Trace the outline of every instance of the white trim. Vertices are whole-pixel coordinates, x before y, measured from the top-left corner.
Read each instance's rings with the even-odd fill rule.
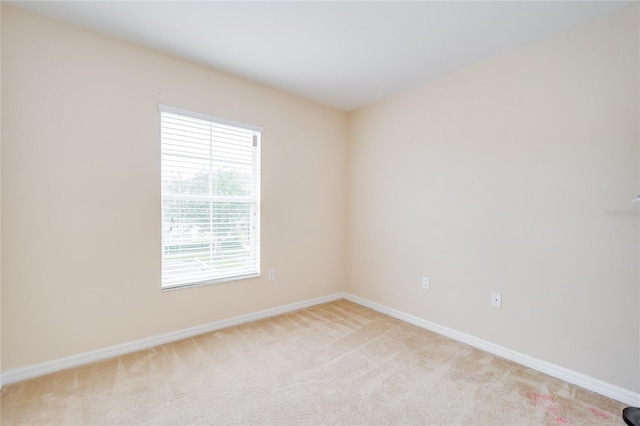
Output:
[[[451,338],[557,378],[633,406],[640,406],[640,393],[636,393],[554,364],[540,360],[464,333],[451,329],[348,293],[343,292],[291,304],[231,318],[110,347],[7,371],[0,374],[0,386],[14,383],[69,368],[75,367],[171,342],[232,326],[270,317],[341,299],[345,299],[363,306],[406,322]]]
[[[22,381],[58,371],[87,364],[121,355],[146,349],[167,343],[180,340],[213,331],[278,315],[345,298],[343,293],[336,293],[331,295],[264,310],[206,324],[134,341],[97,350],[6,371],[0,375],[1,385],[6,385]]]
[[[433,323],[417,317],[359,297],[346,292],[344,298],[350,301],[395,318],[453,339],[533,369],[624,403],[635,406],[640,405],[640,394],[602,381],[572,370],[541,360],[529,356],[481,339],[468,334]]]
[[[259,132],[263,132],[263,126],[231,120],[219,117],[209,115],[188,110],[170,106],[162,104],[158,104],[159,111],[186,116],[193,118],[214,122],[220,124],[242,128]]]

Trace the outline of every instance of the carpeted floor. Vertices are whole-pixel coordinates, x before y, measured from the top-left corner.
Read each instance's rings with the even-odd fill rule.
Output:
[[[186,425],[239,425],[262,424],[295,425],[342,424],[357,425],[621,425],[622,404],[583,389],[344,300],[335,302],[215,332],[8,386],[1,391],[1,425],[73,424],[96,425]]]

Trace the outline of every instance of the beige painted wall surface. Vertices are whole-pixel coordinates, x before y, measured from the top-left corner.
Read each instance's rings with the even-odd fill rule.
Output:
[[[2,371],[2,304],[2,275],[1,268],[2,264],[1,247],[0,243],[0,374]],[[1,110],[2,89],[0,83],[0,242],[1,240],[1,222],[2,224],[1,215],[2,210],[1,206],[2,204],[1,189],[2,185],[1,184],[2,169],[1,165],[2,163],[1,159],[2,143],[2,115]],[[0,45],[1,47],[2,33],[1,29],[2,17],[2,7],[0,7]],[[0,48],[0,80],[1,82],[2,70],[2,51]],[[0,388],[2,387],[2,383],[0,383]]]
[[[2,292],[2,359],[4,371],[290,303],[330,294],[344,289],[344,202],[346,114],[223,74],[2,5],[2,109],[3,113],[2,196]],[[262,278],[168,292],[160,292],[160,210],[159,103],[264,126],[262,157]],[[277,281],[269,282],[265,276],[269,266],[277,269]]]
[[[350,120],[347,290],[354,294],[505,347],[636,392],[640,390],[638,301],[639,297],[639,218],[628,215],[629,201],[637,194],[639,178],[639,13],[636,5],[417,88],[352,114]],[[490,292],[503,293],[503,309],[490,307]],[[421,276],[431,277],[431,291],[421,289]],[[607,217],[607,210],[623,216]]]

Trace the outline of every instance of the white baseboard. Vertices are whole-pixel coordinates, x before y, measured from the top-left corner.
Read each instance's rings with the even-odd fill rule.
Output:
[[[4,372],[0,375],[0,386],[10,384],[66,369],[79,366],[160,345],[228,327],[274,316],[337,300],[344,298],[344,292],[308,300],[235,317],[160,335],[113,346],[106,348],[15,369]]]
[[[470,345],[485,351],[557,378],[632,406],[640,406],[640,394],[602,381],[566,368],[544,361],[526,355],[478,338],[425,320],[345,292],[344,298],[358,304],[406,322]]]
[[[557,378],[633,406],[640,406],[640,394],[607,383],[575,371],[546,362],[461,332],[439,325],[348,293],[336,293],[331,295],[308,300],[235,317],[156,336],[106,348],[6,371],[0,375],[0,387],[39,376],[133,352],[232,326],[270,317],[341,299],[345,299],[387,315],[417,326],[451,338]]]

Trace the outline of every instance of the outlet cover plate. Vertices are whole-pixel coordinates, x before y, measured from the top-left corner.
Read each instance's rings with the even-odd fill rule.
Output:
[[[500,309],[502,304],[502,297],[500,293],[492,293],[491,298],[491,306],[495,307]]]
[[[426,276],[422,278],[422,285],[423,289],[429,289],[430,287],[430,281],[429,277],[426,277]]]

